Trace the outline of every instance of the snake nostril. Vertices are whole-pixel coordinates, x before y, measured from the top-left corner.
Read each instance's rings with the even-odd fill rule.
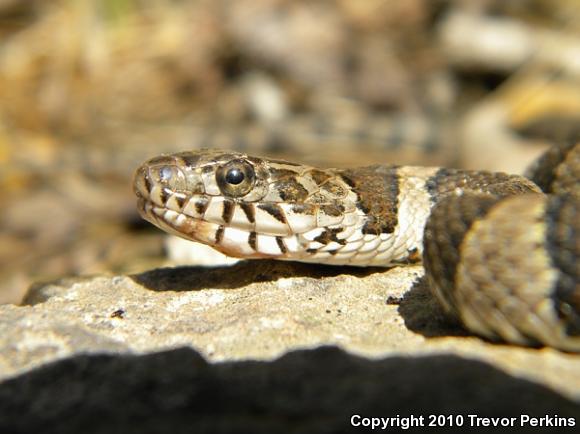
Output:
[[[173,172],[172,168],[168,166],[165,166],[159,169],[159,177],[161,181],[166,181],[164,182],[170,181],[173,176]]]
[[[186,177],[183,171],[175,165],[163,164],[164,165],[149,166],[147,176],[149,179],[152,186],[158,185],[158,186],[169,189],[173,191],[183,190],[187,188],[187,182]]]

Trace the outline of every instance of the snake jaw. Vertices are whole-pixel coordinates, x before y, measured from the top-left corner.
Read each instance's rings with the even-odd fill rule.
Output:
[[[157,205],[141,197],[138,201],[138,209],[143,218],[163,230],[172,234],[188,240],[208,245],[226,255],[239,258],[258,258],[287,259],[287,254],[282,252],[276,253],[275,251],[265,252],[256,250],[249,241],[253,236],[256,242],[258,235],[254,232],[250,232],[231,227],[227,227],[183,214]]]

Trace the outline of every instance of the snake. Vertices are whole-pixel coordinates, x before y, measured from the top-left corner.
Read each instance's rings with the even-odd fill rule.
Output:
[[[207,245],[229,256],[241,258],[267,258],[324,264],[369,267],[386,267],[423,264],[428,285],[446,312],[455,317],[470,331],[492,341],[503,341],[519,345],[546,346],[572,352],[580,352],[580,190],[580,143],[553,147],[540,159],[526,176],[496,172],[434,167],[380,165],[352,168],[319,168],[289,161],[251,156],[246,153],[208,149],[165,154],[149,159],[135,171],[133,187],[142,217],[168,233]]]

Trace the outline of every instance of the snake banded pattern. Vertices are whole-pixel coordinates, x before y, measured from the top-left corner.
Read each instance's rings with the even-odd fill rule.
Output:
[[[230,256],[249,258],[269,258],[340,265],[385,266],[423,262],[434,293],[448,311],[458,316],[470,330],[493,339],[498,338],[520,344],[541,343],[567,350],[580,351],[580,294],[577,261],[580,256],[579,204],[577,195],[546,196],[535,183],[524,177],[493,172],[407,166],[372,166],[353,169],[321,169],[285,161],[266,159],[228,151],[203,150],[158,156],[144,163],[135,174],[134,187],[143,217],[167,232],[208,245]],[[539,164],[544,172],[549,165],[552,171],[567,158],[563,153],[550,159],[553,164]],[[579,145],[571,150],[577,157]],[[570,177],[571,169],[561,169]]]

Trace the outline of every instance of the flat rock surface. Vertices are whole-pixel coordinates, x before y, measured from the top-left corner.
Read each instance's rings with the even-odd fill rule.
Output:
[[[32,287],[23,306],[0,305],[0,379],[12,378],[49,362],[85,353],[140,354],[180,347],[191,347],[211,363],[247,360],[270,361],[291,351],[330,345],[336,346],[351,354],[373,359],[395,356],[427,356],[446,354],[484,362],[511,376],[538,383],[572,400],[580,400],[580,356],[545,348],[535,349],[492,343],[471,335],[447,319],[426,288],[421,266],[390,269],[361,269],[266,261],[244,261],[230,267],[185,267],[157,269],[132,276],[103,276],[69,279]]]

